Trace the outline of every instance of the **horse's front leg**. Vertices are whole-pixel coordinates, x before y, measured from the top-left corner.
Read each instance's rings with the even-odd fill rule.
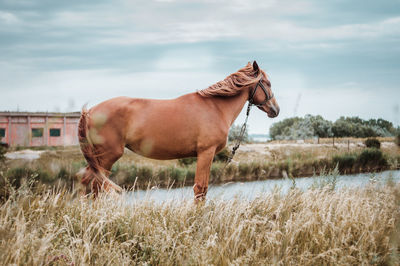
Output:
[[[214,147],[215,148],[210,148],[200,152],[198,152],[197,159],[197,163],[194,188],[193,186],[195,197],[195,202],[196,202],[204,200],[207,193],[209,180],[210,170],[214,155],[215,155],[216,148]]]

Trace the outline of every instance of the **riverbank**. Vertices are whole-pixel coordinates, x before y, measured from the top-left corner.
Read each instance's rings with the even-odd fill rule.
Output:
[[[345,174],[388,170],[400,168],[400,156],[399,149],[394,143],[392,139],[382,139],[381,150],[367,149],[363,143],[363,139],[336,139],[334,146],[331,139],[320,139],[318,145],[317,140],[295,141],[276,141],[260,144],[245,144],[240,147],[232,163],[225,167],[226,154],[218,157],[212,165],[210,179],[210,184],[218,184],[230,182],[313,176],[337,167],[340,173]],[[86,164],[78,147],[67,147],[45,150],[14,151],[5,155],[10,158],[3,169],[3,174],[18,186],[25,180],[32,178],[45,184],[73,186],[74,178],[77,171]],[[148,159],[126,150],[125,154],[112,168],[111,177],[115,182],[128,189],[135,185],[138,188],[144,189],[155,186],[161,187],[193,185],[195,172],[195,160],[173,160],[161,161]]]
[[[289,265],[371,265],[399,265],[400,221],[400,186],[392,181],[380,186],[370,184],[364,188],[333,190],[329,187],[318,187],[304,191],[294,188],[284,195],[277,190],[272,193],[264,194],[250,201],[238,198],[226,201],[209,200],[204,204],[193,205],[193,200],[158,203],[143,201],[130,204],[123,196],[102,194],[95,200],[79,197],[64,190],[57,192],[39,187],[32,188],[26,183],[17,190],[11,190],[9,199],[0,203],[0,261],[5,264],[28,265],[51,265],[55,264],[82,265],[127,265],[146,264],[180,265],[184,264],[207,265],[262,265],[266,264]]]

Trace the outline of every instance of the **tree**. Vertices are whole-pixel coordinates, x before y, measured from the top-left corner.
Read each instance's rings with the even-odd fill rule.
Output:
[[[374,120],[376,119],[371,119],[367,121],[359,118],[360,117],[340,117],[333,125],[332,129],[335,137],[357,137],[361,138],[374,137],[382,136],[381,137],[389,136],[393,136],[395,130],[393,127],[392,123],[382,119]]]
[[[324,119],[320,115],[314,116],[309,114],[302,118],[297,117],[285,119],[282,121],[273,124],[270,130],[270,135],[272,139],[302,139],[316,137],[329,137],[333,135],[332,130],[332,122]]]
[[[352,136],[357,137],[361,134],[360,133],[356,133],[357,128],[358,128],[362,125],[361,121],[362,120],[357,117],[340,117],[340,118],[336,120],[333,124],[332,130],[335,137],[348,137]]]
[[[275,123],[270,127],[269,132],[271,139],[284,139],[286,135],[287,137],[291,135],[290,128],[291,128],[296,124],[304,118],[295,117],[291,118],[288,118],[281,121]]]
[[[289,130],[289,134],[284,137],[286,139],[302,139],[311,138],[314,136],[314,132],[311,123],[310,119],[303,118],[305,119],[300,120],[294,124],[293,125]]]
[[[322,138],[331,137],[333,136],[332,129],[332,122],[324,119],[323,117],[319,115],[315,116],[310,115],[306,115],[304,120],[309,120],[310,126],[312,127],[313,131],[313,136],[316,136]]]
[[[228,141],[234,141],[238,139],[239,139],[240,134],[242,126],[238,125],[233,125],[230,129],[228,136]],[[244,134],[243,135],[242,142],[249,142],[250,140],[248,135],[248,131],[246,127]]]
[[[319,137],[323,138],[335,136],[336,137],[356,137],[361,138],[394,136],[396,133],[396,129],[394,128],[392,123],[383,119],[376,119],[364,120],[358,117],[341,117],[333,123],[330,121],[326,120],[321,116],[306,115],[304,118],[299,117],[289,118],[273,124],[270,129],[270,135],[272,139],[301,139],[315,137]]]

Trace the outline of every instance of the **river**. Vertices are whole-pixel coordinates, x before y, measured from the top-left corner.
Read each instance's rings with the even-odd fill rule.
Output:
[[[228,200],[237,197],[242,197],[250,200],[261,194],[270,193],[275,189],[279,188],[282,193],[286,193],[293,185],[293,181],[289,179],[278,179],[274,180],[270,180],[243,182],[235,182],[219,185],[210,185],[207,197],[209,199],[219,199]],[[128,201],[152,200],[156,202],[160,202],[193,199],[193,191],[192,187],[181,187],[183,188],[164,189],[154,188],[146,191],[142,190],[127,193]],[[400,170],[394,170],[377,173],[368,173],[352,175],[336,175],[336,189],[347,187],[362,187],[372,182],[376,184],[382,184],[390,179],[396,182],[400,182]],[[316,177],[295,178],[295,186],[302,190],[308,189],[314,185],[322,183],[329,180],[332,180],[333,176],[322,176]]]

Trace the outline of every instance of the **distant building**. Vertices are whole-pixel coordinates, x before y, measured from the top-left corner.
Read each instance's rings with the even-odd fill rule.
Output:
[[[27,112],[0,112],[0,142],[6,143],[10,146],[59,146],[78,145],[79,143],[77,134],[78,130],[78,125],[80,116],[80,112],[64,113],[51,113],[37,112],[33,113]]]

